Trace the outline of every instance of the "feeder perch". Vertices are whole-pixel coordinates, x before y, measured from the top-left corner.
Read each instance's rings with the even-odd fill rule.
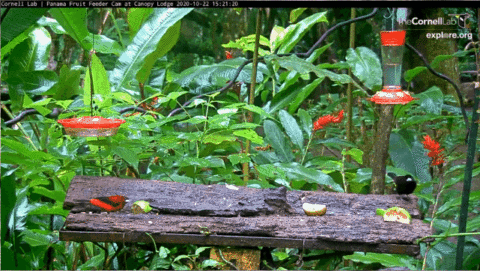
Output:
[[[125,120],[117,119],[107,119],[102,117],[96,116],[89,117],[85,115],[85,117],[58,120],[58,124],[59,123],[63,125],[67,134],[72,136],[89,137],[112,136],[116,134],[120,125],[125,122]]]
[[[400,88],[391,89],[387,88],[384,88],[383,90],[376,93],[373,97],[368,99],[369,100],[378,104],[402,104],[404,105],[416,99],[417,98],[414,98],[406,92],[401,90]]]

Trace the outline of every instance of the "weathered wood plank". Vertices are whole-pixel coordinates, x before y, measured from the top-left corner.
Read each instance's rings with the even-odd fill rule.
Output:
[[[152,180],[130,179],[124,179],[109,177],[76,176],[72,181],[64,203],[64,209],[71,210],[72,213],[94,211],[99,213],[100,209],[88,203],[89,199],[101,196],[119,195],[126,196],[130,201],[123,210],[129,210],[134,202],[138,200],[144,200],[149,201],[151,205],[159,207],[164,214],[215,216],[248,216],[292,213],[293,211],[287,203],[285,186],[275,189],[257,189],[242,187],[236,187],[237,190],[228,188],[223,185],[199,185]]]
[[[197,185],[154,180],[124,179],[109,177],[75,176],[72,181],[64,203],[64,209],[71,210],[72,213],[94,211],[101,211],[87,202],[90,198],[119,194],[128,197],[130,201],[122,212],[130,212],[131,205],[138,200],[147,200],[154,206],[162,207],[162,214],[196,215],[207,216],[254,216],[270,214],[277,214],[304,215],[302,207],[303,202],[323,204],[327,206],[327,215],[349,215],[374,216],[377,208],[385,209],[395,206],[403,207],[409,211],[413,218],[420,218],[421,214],[417,208],[417,198],[412,195],[407,197],[396,195],[370,195],[307,191],[285,191],[283,187],[275,190],[240,187],[236,190],[229,189],[223,185]]]
[[[199,185],[147,180],[76,176],[72,182],[63,207],[73,210],[67,218],[64,227],[60,233],[60,240],[83,241],[139,242],[151,242],[146,233],[152,233],[156,242],[175,243],[187,243],[207,245],[257,246],[288,247],[330,249],[341,251],[366,251],[415,255],[419,254],[419,246],[413,243],[417,239],[433,233],[429,226],[418,219],[413,219],[410,225],[387,222],[375,214],[377,208],[386,209],[393,206],[399,206],[407,209],[414,218],[420,218],[416,196],[380,195],[366,195],[305,191],[287,191],[283,188],[274,190],[246,188],[230,189],[222,185]],[[112,213],[87,213],[95,209],[87,202],[90,198],[118,194],[127,196],[130,200],[122,211]],[[161,214],[154,213],[134,215],[130,210],[132,203],[138,200],[147,200],[153,205],[161,207]],[[320,217],[310,217],[305,215],[302,208],[303,202],[326,204],[328,213]]]
[[[311,239],[346,242],[379,243],[411,244],[418,238],[422,237],[431,232],[428,225],[419,220],[414,219],[410,225],[388,222],[384,222],[381,216],[365,217],[358,216],[328,215],[319,217],[299,216],[280,216],[242,217],[212,217],[140,214],[136,215],[121,213],[109,213],[95,214],[75,213],[69,215],[65,223],[65,229],[79,231],[116,232],[180,233],[197,234],[206,229],[212,234],[221,235],[260,236],[266,237]]]

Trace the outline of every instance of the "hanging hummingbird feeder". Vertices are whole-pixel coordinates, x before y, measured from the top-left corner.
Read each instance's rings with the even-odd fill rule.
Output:
[[[85,117],[66,119],[58,120],[58,124],[59,123],[63,125],[67,134],[72,136],[89,137],[112,136],[116,134],[118,130],[120,125],[125,122],[125,120],[117,119],[107,119],[102,117],[96,116],[83,116]]]
[[[406,9],[398,8],[395,15],[395,8],[387,18],[386,29],[388,30],[380,32],[381,43],[383,78],[383,89],[377,93],[371,98],[369,100],[378,104],[406,104],[415,99],[406,92],[401,90],[401,77],[403,53],[405,42],[406,31],[401,29],[401,20],[406,19]]]
[[[125,122],[125,120],[119,119],[109,119],[98,116],[93,116],[93,104],[94,90],[93,77],[91,63],[92,55],[94,52],[93,47],[90,53],[89,65],[88,69],[90,78],[90,88],[91,92],[90,99],[90,104],[91,116],[86,116],[78,118],[64,119],[56,121],[60,124],[64,126],[67,135],[83,137],[89,137],[112,136],[116,134],[118,130],[120,125]]]

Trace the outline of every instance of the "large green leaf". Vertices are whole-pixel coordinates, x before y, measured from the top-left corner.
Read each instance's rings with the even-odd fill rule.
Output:
[[[403,169],[422,180],[422,182],[430,181],[431,177],[428,170],[430,161],[421,143],[415,140],[413,133],[413,131],[402,130],[398,133],[393,133],[390,135],[389,154],[395,167]]]
[[[296,94],[295,98],[290,105],[288,109],[289,113],[293,114],[298,108],[309,96],[323,80],[325,78],[318,78],[312,82],[301,89],[297,95]]]
[[[136,94],[126,89],[126,85],[135,78],[136,73],[143,67],[144,62],[148,55],[155,51],[159,42],[169,28],[180,20],[193,9],[190,8],[174,9],[173,8],[165,9],[155,9],[154,11],[135,36],[132,42],[120,57],[115,68],[110,75],[110,80],[114,87],[114,91],[125,90],[132,95]]]
[[[344,192],[343,188],[339,184],[335,183],[333,179],[328,175],[319,170],[311,168],[307,168],[299,164],[300,163],[284,163],[280,164],[280,163],[274,164],[281,169],[286,172],[287,177],[291,179],[304,180],[310,183],[314,183],[328,186],[335,191],[340,192]]]
[[[163,56],[169,51],[171,50],[178,40],[180,33],[181,22],[179,21],[168,29],[166,33],[163,36],[158,43],[156,50],[150,54],[148,56],[144,61],[145,61],[141,69],[136,73],[136,78],[139,83],[145,83],[149,77],[152,69],[156,61]]]
[[[126,148],[118,146],[117,146],[112,149],[112,153],[116,154],[135,168],[138,168],[139,159],[137,154],[134,149]]]
[[[189,87],[194,90],[190,91],[196,94],[202,93],[205,88],[213,86],[223,86],[227,81],[231,80],[236,73],[238,67],[247,59],[241,58],[234,58],[236,59],[231,59],[212,65],[208,65],[194,66],[183,71],[175,81],[183,87]],[[250,64],[244,67],[240,72],[235,82],[240,82],[251,83],[252,65]],[[256,82],[263,82],[263,74],[270,74],[265,64],[258,62]]]
[[[269,120],[265,120],[264,125],[264,130],[268,141],[281,161],[285,163],[294,161],[294,157],[289,144],[286,142],[285,137],[283,133],[280,129],[273,121]]]
[[[276,45],[281,44],[278,51],[278,54],[289,53],[293,48],[314,25],[320,22],[328,22],[326,16],[326,12],[321,12],[314,14],[295,24],[289,26],[284,30],[283,39],[280,40],[280,42],[276,41]],[[279,35],[282,36],[282,34]]]
[[[88,50],[92,49],[92,44],[88,42],[85,38],[89,35],[86,25],[86,20],[87,10],[82,8],[53,8],[48,11],[57,21],[69,35],[79,43],[83,49]]]
[[[50,89],[57,83],[58,79],[57,74],[53,71],[34,71],[30,72],[23,72],[17,73],[9,77],[6,81],[9,86],[9,93],[12,104],[12,108],[15,110],[20,109],[23,103],[24,96],[25,94],[32,95],[41,95],[45,93]]]
[[[440,115],[442,110],[444,97],[442,92],[437,86],[433,86],[427,90],[417,95],[420,99],[420,105],[426,112],[437,115]]]
[[[94,44],[94,48],[96,52],[99,52],[105,54],[114,54],[118,56],[122,53],[123,50],[120,44],[116,41],[111,39],[106,36],[102,35],[97,35],[89,34],[84,40],[85,43]]]
[[[297,114],[300,118],[301,124],[302,124],[302,128],[308,135],[310,137],[312,133],[313,126],[313,122],[311,117],[308,113],[308,112],[303,109],[299,109]]]
[[[353,48],[348,49],[346,59],[348,64],[352,70],[353,74],[362,82],[369,88],[373,90],[377,90],[381,88],[382,84],[382,69],[380,61],[377,55],[373,51],[366,47],[359,47],[354,50]]]
[[[135,36],[143,23],[153,11],[153,9],[147,8],[130,8],[128,11],[127,19],[129,30],[129,35],[132,40],[134,36]]]
[[[48,8],[32,8],[28,9],[24,8],[10,8],[1,23],[1,36],[2,58],[4,53],[3,48],[11,42],[18,36],[28,29],[40,18],[47,12]]]
[[[22,72],[38,70],[42,70],[47,67],[50,48],[51,40],[50,35],[46,29],[42,27],[37,27],[29,34],[29,38],[25,40],[13,49],[9,62],[8,72],[10,76],[17,73]]]
[[[294,144],[298,146],[303,153],[303,140],[304,142],[303,134],[297,122],[294,117],[291,116],[288,112],[284,110],[280,110],[279,115],[280,121],[286,132]]]
[[[81,71],[79,70],[71,69],[65,65],[60,69],[60,77],[58,81],[49,91],[45,92],[46,95],[53,95],[53,98],[60,100],[67,100],[75,95],[80,94],[80,86],[79,88]]]
[[[351,260],[355,262],[360,262],[366,264],[379,263],[387,267],[408,267],[413,266],[416,260],[410,256],[404,255],[391,254],[369,253],[360,252],[356,252],[352,255],[344,256],[344,259]],[[411,262],[410,265],[407,263]]]
[[[288,70],[292,70],[297,72],[301,74],[307,74],[311,72],[315,73],[319,78],[327,77],[331,80],[338,83],[343,84],[349,83],[351,81],[349,76],[345,74],[338,74],[328,70],[318,67],[314,65],[308,61],[300,58],[295,55],[291,55],[287,57],[283,57],[273,56],[272,55],[271,60],[278,63],[282,67]]]
[[[100,99],[108,99],[111,91],[106,71],[103,65],[100,60],[96,55],[97,54],[92,54],[91,66],[93,78],[94,92],[95,97],[100,94]],[[91,81],[90,74],[88,71],[85,77],[84,86],[84,104],[89,106],[91,99]],[[111,100],[107,100],[103,106],[107,106],[111,105]],[[98,103],[101,101],[95,98],[94,98],[95,102]]]

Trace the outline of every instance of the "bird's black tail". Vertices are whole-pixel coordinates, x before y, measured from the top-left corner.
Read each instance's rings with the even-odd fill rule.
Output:
[[[393,179],[395,179],[396,176],[397,175],[391,172],[388,172],[387,175]]]

